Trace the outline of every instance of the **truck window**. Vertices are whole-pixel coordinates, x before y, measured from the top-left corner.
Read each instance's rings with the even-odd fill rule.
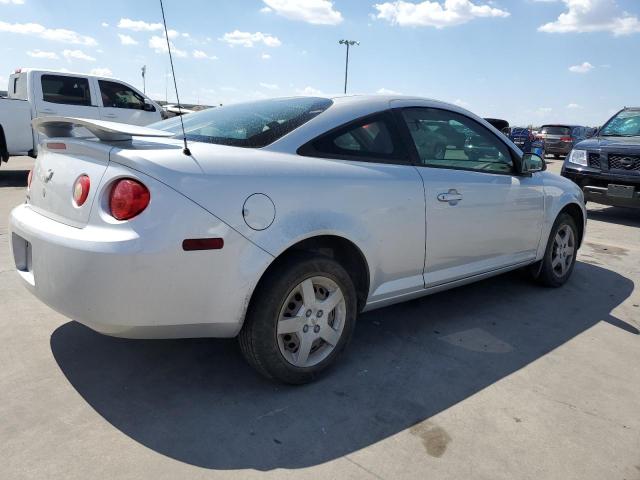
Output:
[[[52,103],[85,106],[90,106],[91,102],[90,89],[88,79],[68,76],[50,75],[42,75],[41,80],[44,101]]]
[[[99,80],[99,84],[103,105],[105,107],[130,109],[143,110],[145,106],[144,97],[125,85],[116,82],[101,80]]]

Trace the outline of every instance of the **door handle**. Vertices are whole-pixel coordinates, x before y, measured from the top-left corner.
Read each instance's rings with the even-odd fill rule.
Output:
[[[58,113],[54,110],[50,109],[46,108],[48,109],[42,109],[41,112],[44,113],[51,114],[55,114]]]
[[[456,189],[451,189],[446,193],[442,193],[438,194],[437,199],[441,202],[445,202],[449,203],[449,205],[453,206],[458,205],[456,204],[464,198]]]
[[[107,118],[117,118],[117,115],[115,114],[104,114],[104,117]]]

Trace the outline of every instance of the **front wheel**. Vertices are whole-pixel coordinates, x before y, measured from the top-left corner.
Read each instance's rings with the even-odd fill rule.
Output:
[[[553,287],[558,287],[564,284],[570,277],[574,268],[577,255],[578,243],[578,237],[577,228],[574,219],[566,213],[562,213],[557,218],[552,228],[543,259],[532,267],[532,272],[535,279],[540,283],[546,286]]]
[[[266,377],[290,384],[301,384],[309,382],[335,362],[351,337],[355,324],[357,309],[356,293],[352,280],[340,264],[330,258],[322,256],[304,257],[294,256],[272,269],[263,279],[251,302],[239,340],[242,353],[250,364]]]

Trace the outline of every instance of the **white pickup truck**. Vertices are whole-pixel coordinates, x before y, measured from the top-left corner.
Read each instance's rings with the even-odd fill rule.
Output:
[[[162,108],[135,88],[119,80],[90,75],[32,69],[19,69],[9,77],[8,98],[0,98],[0,164],[7,161],[10,155],[37,155],[38,135],[31,127],[31,120],[36,117],[53,116],[63,116],[105,120],[144,126],[164,118]]]

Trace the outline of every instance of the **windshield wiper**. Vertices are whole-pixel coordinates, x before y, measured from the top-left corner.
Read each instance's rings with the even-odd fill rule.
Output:
[[[602,134],[599,136],[608,137],[635,137],[640,136],[640,134]]]

